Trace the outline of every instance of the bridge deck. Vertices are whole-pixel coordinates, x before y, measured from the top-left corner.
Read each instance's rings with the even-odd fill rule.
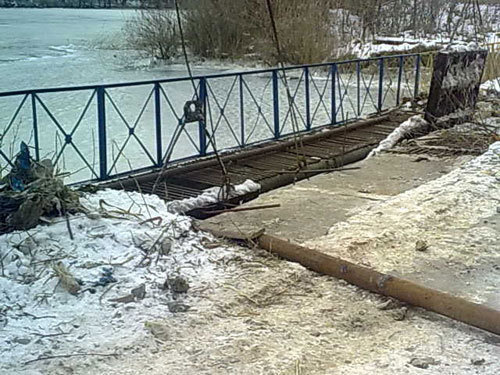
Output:
[[[395,111],[377,117],[333,129],[319,131],[301,136],[303,145],[300,149],[301,159],[307,161],[307,166],[299,173],[294,173],[297,167],[297,154],[294,139],[276,141],[255,147],[249,150],[235,152],[222,157],[232,184],[241,184],[248,178],[260,184],[263,192],[312,176],[328,168],[336,168],[362,159],[382,140],[411,115],[407,112]],[[215,157],[213,156],[181,165],[174,166],[163,171],[154,193],[166,200],[177,200],[196,196],[202,193],[204,189],[222,185],[223,175]],[[105,187],[145,193],[152,193],[159,171],[155,171],[139,176],[132,176],[106,183]],[[254,193],[187,213],[200,218],[210,216],[209,211],[221,209],[256,197],[259,193]]]

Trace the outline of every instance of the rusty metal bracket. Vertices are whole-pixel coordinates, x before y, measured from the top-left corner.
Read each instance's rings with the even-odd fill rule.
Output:
[[[203,103],[199,100],[190,100],[185,103],[184,108],[184,122],[187,123],[202,121],[204,121],[203,108]]]

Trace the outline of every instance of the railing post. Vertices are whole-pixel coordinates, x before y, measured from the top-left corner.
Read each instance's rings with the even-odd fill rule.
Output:
[[[361,68],[360,61],[358,60],[356,65],[357,79],[357,116],[360,117],[361,115],[361,97],[360,93],[361,75]]]
[[[384,69],[384,59],[382,56],[379,60],[379,78],[378,97],[378,112],[382,111],[383,103],[383,89]]]
[[[36,101],[36,95],[35,93],[31,93],[32,114],[33,126],[34,141],[35,147],[35,159],[36,161],[40,161],[39,137],[38,126],[37,112]]]
[[[397,92],[396,105],[399,106],[400,104],[400,97],[401,89],[402,77],[404,60],[403,56],[400,56],[399,59],[399,70],[398,75]]]
[[[105,91],[104,87],[97,87],[97,100],[98,122],[98,132],[99,154],[99,160],[100,172],[99,179],[103,180],[107,179],[108,175],[107,170],[107,150],[106,127],[105,98]]]
[[[163,163],[162,137],[161,120],[161,89],[160,85],[157,81],[154,86],[154,96],[155,118],[156,141],[157,161],[157,167],[161,167]]]
[[[304,67],[305,87],[305,96],[306,116],[306,130],[310,130],[312,125],[311,123],[310,102],[310,84],[309,80],[310,78],[309,69],[306,65],[306,67]]]
[[[415,81],[414,94],[414,98],[416,98],[417,97],[419,93],[420,75],[420,71],[421,55],[417,55],[416,57],[415,68]]]
[[[336,100],[335,96],[336,88],[336,83],[337,65],[332,63],[331,68],[332,83],[331,88],[331,105],[332,119],[332,123],[333,125],[337,123],[336,116]]]
[[[239,83],[240,103],[240,119],[241,133],[240,131],[241,137],[241,147],[244,147],[246,142],[245,141],[245,129],[244,108],[244,100],[243,81],[243,77],[240,73],[239,78]]]
[[[199,121],[199,138],[200,152],[200,156],[205,156],[207,151],[207,136],[206,132],[207,132],[206,128],[207,122],[207,97],[206,82],[206,78],[201,78],[199,88],[199,100],[201,101],[203,110],[203,119]],[[215,134],[212,134],[211,137],[215,138]]]
[[[272,73],[272,78],[273,100],[273,110],[274,116],[273,114],[274,122],[274,138],[279,140],[280,136],[280,124],[279,101],[279,97],[278,76],[278,72],[279,71],[275,70]]]

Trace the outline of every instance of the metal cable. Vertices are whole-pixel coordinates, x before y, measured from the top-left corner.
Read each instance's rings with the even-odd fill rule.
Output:
[[[293,98],[289,87],[284,64],[284,59],[282,54],[274,15],[271,2],[270,0],[266,0],[268,12],[270,18],[274,41],[278,57],[278,65],[280,66],[282,73],[282,79],[286,90],[289,109],[291,114],[291,118],[297,161],[297,173],[305,166],[307,165],[307,160],[303,151],[303,143],[301,135],[299,131],[297,117],[295,111]],[[303,163],[300,163],[302,159]]]
[[[230,178],[217,149],[215,141],[215,135],[208,132],[206,125],[206,114],[203,114],[202,128],[205,135],[208,139],[213,148],[215,156],[220,167],[223,178],[222,184],[223,192],[229,194],[231,187]],[[181,43],[184,58],[189,77],[193,87],[195,97],[197,101],[201,101],[198,94],[198,90],[192,72],[187,52],[179,5],[177,0],[174,1],[174,2]],[[168,154],[161,171],[159,173],[153,186],[152,191],[154,193],[159,182],[164,173],[173,151],[173,147],[171,152]],[[176,144],[182,132],[180,131],[173,133],[176,138],[172,140],[174,146]],[[185,127],[185,122],[179,126]],[[212,122],[212,131],[214,126]],[[210,119],[211,117],[211,110],[210,112]]]

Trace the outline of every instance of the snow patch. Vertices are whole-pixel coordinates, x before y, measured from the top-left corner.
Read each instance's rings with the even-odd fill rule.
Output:
[[[172,213],[183,213],[197,208],[201,208],[221,201],[228,198],[233,198],[261,190],[261,185],[249,179],[247,179],[244,183],[232,186],[228,189],[227,187],[213,187],[205,190],[204,193],[196,197],[179,200],[168,203],[168,211]]]
[[[444,49],[440,52],[446,53],[461,52],[466,52],[477,51],[482,49],[477,42],[463,43],[464,42],[459,43],[453,42],[455,43],[450,44]]]
[[[308,241],[305,245],[352,262],[368,264],[377,271],[412,275],[419,266],[438,264],[443,261],[451,267],[458,265],[470,267],[479,262],[495,263],[498,256],[498,231],[489,223],[498,212],[500,171],[500,141],[489,145],[488,151],[439,178],[393,197],[383,202],[378,202],[330,228],[326,236]],[[467,290],[456,290],[455,293],[465,293],[460,297],[469,298],[479,303],[485,303],[488,295],[491,303],[498,277],[491,272],[489,277],[493,285],[491,289],[471,287]],[[432,245],[432,250],[423,254],[415,251],[415,242],[422,239]],[[472,282],[482,282],[467,278]]]
[[[153,344],[145,329],[145,322],[171,316],[170,303],[194,303],[197,298],[189,294],[179,295],[163,287],[167,277],[181,276],[189,282],[191,289],[204,288],[224,276],[220,264],[232,256],[230,249],[218,246],[204,247],[205,241],[211,241],[211,236],[192,230],[192,220],[186,216],[170,213],[167,204],[157,196],[106,190],[82,198],[81,202],[91,213],[87,215],[81,214],[69,218],[74,240],[70,239],[65,220],[56,219],[49,225],[41,225],[28,232],[16,232],[0,236],[0,257],[2,264],[0,279],[0,373],[15,373],[24,361],[35,359],[40,355],[103,352],[118,353],[141,342],[141,346]],[[73,296],[61,287],[51,266],[60,261],[81,285],[79,293]],[[127,302],[113,302],[117,297],[130,296],[132,289],[145,286],[145,297]],[[29,373],[34,374],[45,373],[37,362]],[[238,193],[256,186],[248,182],[237,188]],[[114,280],[106,280],[110,272]]]
[[[372,157],[378,154],[383,151],[390,149],[395,146],[398,142],[406,136],[415,132],[423,130],[430,124],[421,117],[422,116],[416,115],[411,117],[400,125],[400,126],[393,131],[382,141],[379,144],[374,150],[372,150],[368,156],[368,158]]]
[[[485,83],[481,84],[480,89],[483,90],[487,92],[491,92],[500,94],[500,79],[494,79],[484,82]]]

